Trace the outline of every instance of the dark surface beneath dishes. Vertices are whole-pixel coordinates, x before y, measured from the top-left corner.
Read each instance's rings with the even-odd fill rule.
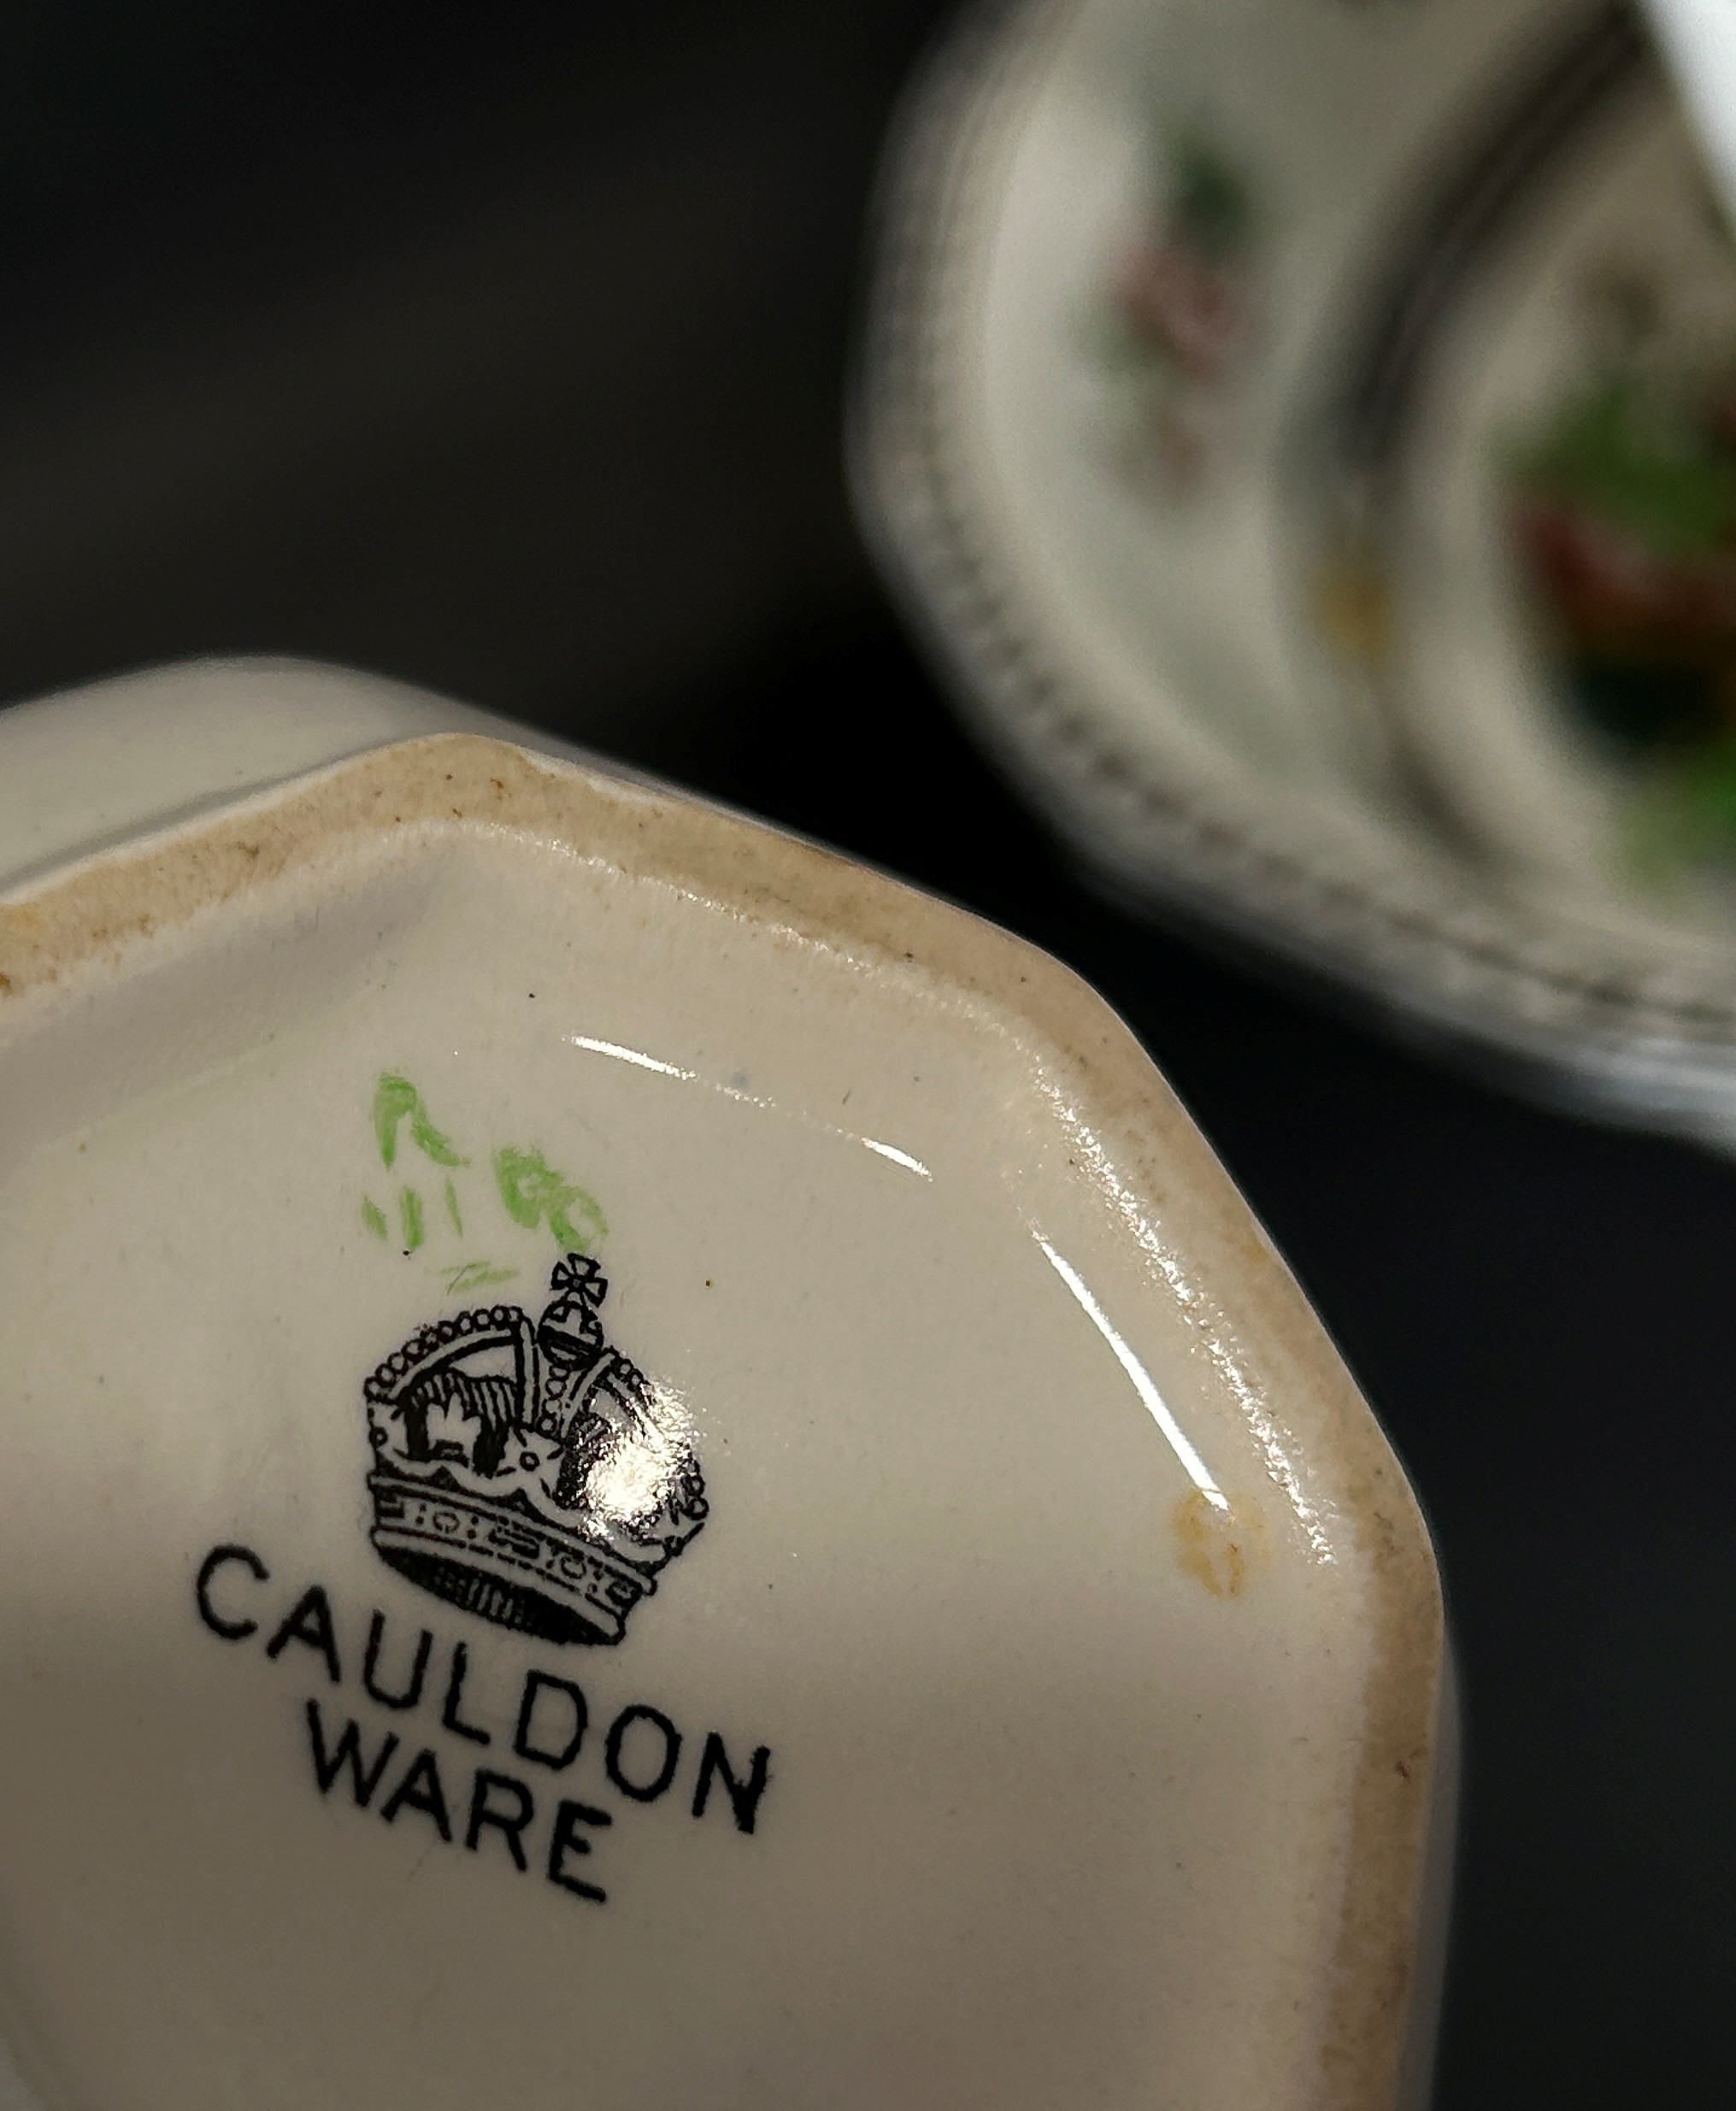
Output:
[[[867,184],[897,83],[941,11],[927,0],[851,11],[811,0],[751,0],[724,12],[668,0],[611,21],[588,9],[424,10],[413,35],[378,4],[234,11],[191,0],[145,19],[114,7],[14,9],[1,50],[0,283],[9,320],[0,368],[0,690],[15,696],[162,657],[237,649],[291,651],[374,666],[536,720],[902,872],[1034,938],[1095,981],[1143,1036],[1295,1266],[1409,1465],[1437,1530],[1462,1655],[1468,1743],[1460,1890],[1437,2101],[1453,2111],[1736,2102],[1736,2042],[1726,2022],[1736,1818],[1729,1791],[1736,1566],[1731,1504],[1736,1170],[1682,1146],[1592,1127],[1514,1102],[1106,907],[1082,887],[959,732],[874,587],[847,521],[837,432]]]

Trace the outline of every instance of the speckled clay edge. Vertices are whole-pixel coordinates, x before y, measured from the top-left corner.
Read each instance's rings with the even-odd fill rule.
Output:
[[[1196,1316],[1217,1321],[1323,1469],[1368,1569],[1375,1635],[1319,2101],[1336,2111],[1388,2111],[1393,2100],[1410,1991],[1443,1649],[1441,1597],[1427,1532],[1400,1467],[1315,1315],[1197,1130],[1126,1026],[1082,980],[1045,953],[977,918],[827,851],[689,800],[659,794],[478,736],[450,733],[391,746],[248,800],[223,814],[90,859],[0,903],[0,1026],[74,969],[119,961],[132,946],[372,836],[504,830],[661,882],[871,967],[930,979],[1010,1022],[1076,1090],[1127,1189],[1174,1232],[1201,1294]]]
[[[1049,61],[1084,0],[982,0],[943,47],[902,120],[879,210],[879,261],[852,411],[852,473],[858,511],[883,571],[948,674],[959,703],[1001,764],[1101,879],[1146,908],[1182,909],[1204,923],[1517,1064],[1555,1073],[1554,1094],[1689,1132],[1725,1132],[1736,1108],[1736,973],[1727,953],[1681,954],[1667,961],[1567,917],[1553,921],[1486,881],[1418,859],[1399,869],[1359,867],[1321,832],[1306,837],[1214,787],[1172,779],[1110,740],[1085,694],[1036,633],[985,524],[948,380],[968,289],[981,263],[965,232],[993,176],[1009,113]]]

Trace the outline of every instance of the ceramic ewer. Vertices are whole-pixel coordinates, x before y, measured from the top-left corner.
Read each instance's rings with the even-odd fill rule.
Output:
[[[356,677],[279,667],[170,669],[0,717],[0,2080],[5,2111],[571,2111],[625,2105],[1227,2111],[1417,2103],[1426,2070],[1451,1759],[1439,1586],[1424,1525],[1382,1435],[1283,1266],[1143,1053],[1098,998],[1052,959],[907,887],[744,820],[526,744],[530,735]]]
[[[892,155],[856,418],[856,488],[883,566],[990,750],[1094,876],[1127,901],[1323,979],[1370,1014],[1551,1097],[1728,1142],[1736,1121],[1736,242],[1635,8],[1598,1],[1021,0],[973,11],[915,92]]]

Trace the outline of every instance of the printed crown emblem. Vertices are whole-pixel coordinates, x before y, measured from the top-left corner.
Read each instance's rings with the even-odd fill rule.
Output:
[[[569,1253],[552,1270],[550,1302],[536,1322],[517,1305],[477,1308],[423,1327],[374,1372],[364,1385],[374,1462],[368,1478],[374,1512],[371,1540],[383,1559],[423,1589],[495,1623],[556,1642],[618,1643],[634,1604],[656,1589],[655,1577],[701,1529],[708,1513],[702,1476],[680,1408],[607,1341],[598,1314],[608,1285],[596,1260]]]

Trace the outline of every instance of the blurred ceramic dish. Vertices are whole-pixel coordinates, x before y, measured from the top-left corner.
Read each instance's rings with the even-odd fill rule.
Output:
[[[1674,103],[1628,9],[1501,0],[1355,6],[1322,0],[1043,0],[975,17],[915,98],[896,156],[855,436],[859,493],[881,558],[1001,762],[1103,880],[1139,903],[1233,932],[1580,1101],[1717,1135],[1736,1119],[1736,262]]]
[[[1282,1265],[1133,1040],[1077,978],[1012,937],[845,861],[695,801],[527,749],[515,730],[415,693],[318,669],[174,668],[1,717],[0,916],[0,2033],[5,2111],[439,2111],[720,2106],[1217,2111],[1382,2111],[1424,2102],[1455,1768],[1439,1586],[1422,1520],[1376,1425]]]

